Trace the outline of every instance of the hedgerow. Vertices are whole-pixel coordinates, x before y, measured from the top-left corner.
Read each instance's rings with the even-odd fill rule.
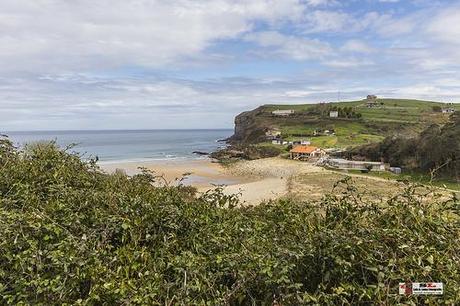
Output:
[[[165,305],[292,305],[313,304],[322,305],[449,304],[460,304],[460,204],[456,198],[437,197],[432,193],[423,197],[418,187],[409,185],[403,193],[385,202],[370,202],[361,200],[360,195],[347,180],[338,183],[346,188],[335,189],[321,201],[299,203],[286,200],[264,203],[255,207],[240,207],[236,196],[226,196],[220,188],[198,196],[192,187],[159,185],[159,178],[147,170],[130,178],[122,173],[104,174],[94,161],[83,161],[78,154],[57,148],[53,143],[30,146],[23,150],[15,148],[7,139],[0,139],[0,304],[83,305],[118,305],[122,304]],[[398,296],[398,283],[405,281],[435,281],[445,283],[445,294],[439,297]]]

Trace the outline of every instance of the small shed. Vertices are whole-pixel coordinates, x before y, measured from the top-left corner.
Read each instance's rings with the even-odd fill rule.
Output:
[[[339,112],[337,111],[330,111],[329,113],[329,117],[334,118],[338,118],[339,114]]]

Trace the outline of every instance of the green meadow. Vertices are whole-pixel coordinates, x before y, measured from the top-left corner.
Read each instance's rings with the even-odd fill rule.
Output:
[[[335,147],[343,148],[378,142],[391,135],[401,135],[410,136],[420,132],[431,124],[444,124],[450,116],[437,111],[433,107],[445,107],[444,103],[429,101],[402,99],[377,99],[378,107],[368,108],[366,104],[366,100],[345,102],[336,102],[324,104],[272,105],[265,105],[258,109],[259,111],[254,117],[256,125],[280,130],[282,135],[283,139],[290,141],[309,138],[313,145],[329,148]],[[353,112],[361,114],[361,118],[329,118],[329,111],[333,108],[351,108]],[[275,116],[271,113],[275,110],[295,110],[294,114],[287,117]],[[324,131],[329,129],[331,136],[320,132],[315,137],[315,131]],[[454,103],[453,108],[460,112],[460,105]]]

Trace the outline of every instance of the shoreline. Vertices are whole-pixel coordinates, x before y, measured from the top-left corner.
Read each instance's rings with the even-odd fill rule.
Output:
[[[295,162],[288,170],[283,169],[289,161],[278,158],[274,158],[246,161],[240,161],[229,166],[224,166],[210,158],[203,158],[199,159],[169,160],[152,160],[139,162],[133,161],[129,162],[105,163],[100,165],[102,170],[109,173],[112,173],[117,170],[121,170],[130,176],[139,173],[139,167],[143,167],[165,178],[169,184],[181,184],[193,186],[197,188],[198,193],[203,193],[211,189],[216,188],[217,185],[224,186],[223,192],[228,195],[237,194],[239,195],[242,205],[256,205],[264,201],[279,198],[287,194],[289,177],[294,173]],[[180,180],[184,174],[188,174],[185,179]]]
[[[209,156],[200,156],[196,155],[196,157],[183,156],[179,157],[155,158],[139,158],[125,159],[103,160],[104,161],[99,160],[98,163],[101,167],[106,166],[117,165],[134,164],[132,163],[143,164],[155,164],[175,162],[187,162],[191,161],[191,162],[195,161],[210,160]]]
[[[303,163],[276,157],[253,160],[242,160],[230,165],[225,166],[210,158],[179,160],[136,162],[103,164],[100,168],[109,173],[121,168],[126,174],[131,175],[139,172],[138,168],[143,167],[163,176],[169,184],[182,184],[196,187],[199,195],[219,185],[224,187],[223,192],[228,195],[238,195],[242,205],[257,205],[265,201],[274,200],[290,195],[299,194],[306,186],[296,186],[295,182],[299,176],[308,175],[314,176],[316,181],[320,176],[328,175],[330,171],[308,163]],[[321,196],[322,192],[315,192],[312,196]],[[180,180],[186,172],[188,176],[184,180]],[[313,186],[315,181],[311,181],[306,185]]]
[[[139,172],[138,167],[143,167],[149,170],[154,171],[155,175],[164,176],[169,185],[176,185],[181,184],[195,187],[199,195],[219,186],[223,186],[223,192],[227,195],[238,195],[242,206],[249,205],[258,205],[265,201],[274,200],[286,197],[299,201],[312,200],[319,200],[333,191],[337,194],[345,193],[347,187],[341,184],[337,188],[337,183],[349,176],[355,187],[361,192],[363,199],[371,199],[375,200],[389,198],[406,187],[404,183],[389,179],[372,177],[351,173],[345,173],[328,170],[310,163],[290,160],[278,157],[253,160],[242,160],[226,166],[221,164],[210,158],[179,160],[115,163],[100,165],[103,171],[110,173],[120,169],[130,176]],[[188,174],[185,179],[181,180],[184,174]]]
[[[212,159],[208,158],[187,159],[182,159],[155,160],[137,161],[124,161],[105,163],[100,164],[102,170],[110,173],[118,170],[122,170],[128,175],[134,175],[140,172],[139,168],[145,168],[152,171],[158,176],[162,176],[171,184],[177,183],[182,179],[182,183],[186,185],[191,185],[198,188],[205,187],[211,187],[214,185],[227,185],[236,184],[244,180],[243,179],[226,173],[225,168]]]

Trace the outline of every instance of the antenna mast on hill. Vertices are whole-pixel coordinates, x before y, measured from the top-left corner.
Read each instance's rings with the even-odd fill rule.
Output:
[[[337,96],[337,101],[340,102],[340,91],[338,91]]]

